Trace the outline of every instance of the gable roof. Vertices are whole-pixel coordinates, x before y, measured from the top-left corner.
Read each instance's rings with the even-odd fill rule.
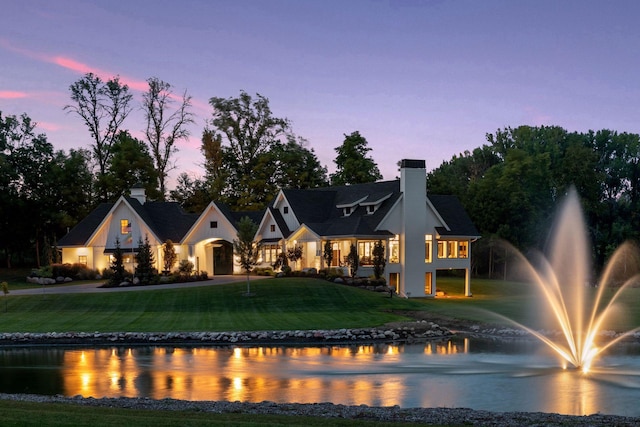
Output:
[[[377,229],[378,225],[401,195],[399,180],[387,181],[331,187],[325,187],[300,190],[286,189],[282,190],[291,207],[299,221],[320,236],[353,236],[382,237],[390,235],[389,231]],[[380,207],[372,214],[368,213],[365,206],[380,203]],[[345,217],[343,207],[354,207],[350,215]]]
[[[442,227],[436,227],[436,231],[442,236],[453,236],[480,237],[480,234],[467,214],[459,200],[456,196],[446,195],[428,195],[429,200],[445,222],[449,229]]]
[[[124,200],[135,212],[161,241],[169,239],[176,242],[180,241],[200,215],[186,213],[177,202],[148,202],[142,205],[136,198],[125,197],[120,199],[115,203],[102,203],[58,241],[58,246],[81,246],[85,245],[116,204]]]

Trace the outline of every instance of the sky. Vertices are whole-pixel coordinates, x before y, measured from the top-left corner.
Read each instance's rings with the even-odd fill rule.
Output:
[[[424,159],[429,171],[456,155],[486,144],[486,135],[508,127],[554,125],[578,132],[603,129],[640,133],[640,1],[541,0],[315,0],[55,0],[2,0],[0,34],[0,110],[4,116],[27,114],[56,149],[89,148],[90,135],[79,117],[62,109],[71,102],[69,86],[90,71],[106,80],[116,76],[131,87],[136,108],[122,126],[142,140],[145,121],[139,107],[148,77],[156,77],[171,84],[175,94],[191,94],[195,119],[189,140],[178,143],[172,179],[182,172],[202,177],[201,134],[212,114],[210,97],[236,97],[243,91],[268,97],[274,116],[289,119],[295,134],[306,139],[324,166],[334,172],[335,148],[342,144],[345,135],[357,131],[367,139],[371,155],[386,180],[398,177],[397,162],[403,158]]]

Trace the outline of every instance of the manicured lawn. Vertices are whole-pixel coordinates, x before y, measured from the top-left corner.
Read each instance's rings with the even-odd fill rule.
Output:
[[[252,281],[251,289],[256,296],[247,297],[242,294],[247,290],[244,283],[166,290],[96,294],[77,294],[14,296],[10,295],[0,298],[0,331],[7,332],[88,331],[139,331],[143,332],[196,331],[285,330],[366,327],[403,319],[389,312],[393,310],[420,310],[423,303],[399,298],[389,298],[388,294],[372,292],[315,279],[289,278]]]
[[[537,327],[545,326],[540,321],[547,316],[544,309],[545,303],[541,299],[534,285],[525,283],[494,280],[472,279],[472,288],[473,298],[465,297],[463,279],[455,278],[439,278],[437,288],[446,292],[447,296],[434,299],[423,299],[424,309],[436,313],[453,318],[466,319],[486,323],[507,324],[504,320],[497,317],[492,313],[497,313],[519,322],[528,326]],[[624,297],[618,300],[618,315],[614,315],[611,322],[607,324],[604,328],[620,331],[630,330],[640,325],[640,288],[629,288],[623,293]],[[605,291],[603,300],[606,304],[617,290],[612,288]],[[588,288],[591,302],[596,292],[596,288]],[[591,303],[586,307],[591,310]]]
[[[403,319],[392,311],[427,311],[444,316],[486,323],[508,324],[505,320],[495,317],[497,313],[534,328],[542,327],[540,320],[547,316],[537,298],[533,285],[515,282],[472,279],[473,298],[464,297],[463,279],[440,277],[436,287],[446,293],[444,297],[407,300],[315,279],[297,278],[252,280],[252,289],[256,296],[245,297],[246,285],[242,283],[167,290],[98,294],[33,295],[29,296],[9,295],[0,297],[0,332],[129,331],[149,332],[326,329],[376,326]],[[624,331],[640,325],[640,288],[628,289],[621,302],[625,303],[625,315],[617,317],[607,328]],[[607,291],[609,299],[614,291]]]
[[[383,427],[415,425],[425,424],[415,424],[365,421],[359,420],[348,420],[337,418],[328,418],[276,415],[228,414],[207,413],[191,411],[162,411],[82,406],[70,404],[21,402],[0,400],[0,425],[10,426],[119,426],[156,427],[161,426],[261,426],[306,426],[310,427],[331,425],[336,426]]]

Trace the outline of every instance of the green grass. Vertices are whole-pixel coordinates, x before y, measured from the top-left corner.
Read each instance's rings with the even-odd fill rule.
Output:
[[[141,427],[178,426],[304,426],[310,427],[331,425],[336,426],[379,427],[404,426],[408,423],[375,422],[371,421],[299,416],[273,415],[259,415],[232,413],[226,414],[207,413],[191,411],[140,410],[132,409],[82,406],[73,404],[21,402],[0,400],[0,426],[92,426],[112,426],[116,425]],[[409,424],[413,425],[426,425],[424,424]]]
[[[152,290],[95,294],[48,294],[24,296],[14,295],[0,296],[0,332],[131,331],[149,332],[192,331],[237,331],[353,328],[375,326],[404,319],[393,312],[406,311],[428,311],[437,315],[486,323],[508,324],[493,313],[497,313],[529,326],[542,327],[540,320],[547,316],[537,303],[533,285],[515,282],[476,279],[472,280],[473,297],[464,297],[463,279],[439,277],[437,288],[446,292],[446,297],[414,299],[388,298],[387,294],[376,293],[314,279],[302,278],[268,279],[252,281],[253,297],[245,297],[246,283],[241,283],[166,290]],[[626,303],[625,315],[614,318],[607,328],[623,331],[640,325],[640,288],[628,289],[622,302]],[[614,291],[607,291],[606,295],[609,299]]]
[[[289,278],[252,281],[251,289],[255,296],[245,297],[246,283],[241,283],[166,290],[119,292],[95,294],[49,294],[22,296],[9,294],[0,301],[0,331],[5,332],[136,331],[140,332],[278,330],[348,328],[374,326],[401,319],[391,310],[419,310],[422,306],[421,302],[388,297],[388,294],[371,292],[315,279]]]
[[[494,280],[472,279],[472,298],[463,296],[464,285],[462,279],[454,278],[439,278],[437,288],[446,292],[447,296],[434,299],[423,299],[423,309],[445,316],[453,318],[471,320],[484,323],[509,324],[504,320],[496,317],[494,313],[507,317],[528,326],[536,328],[544,326],[542,322],[547,315],[544,310],[545,304],[541,299],[534,285],[525,283]],[[620,309],[611,318],[611,322],[606,323],[604,328],[620,331],[630,330],[640,325],[640,288],[629,288],[625,291],[623,299],[618,300]],[[605,291],[603,300],[604,304],[609,301],[617,290],[612,288]],[[588,301],[594,301],[596,288],[588,288]],[[592,306],[590,302],[586,306],[589,311]]]

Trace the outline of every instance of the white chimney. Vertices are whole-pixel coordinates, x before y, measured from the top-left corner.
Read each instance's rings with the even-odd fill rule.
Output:
[[[403,195],[402,224],[403,246],[401,250],[401,261],[404,265],[404,273],[400,278],[400,287],[407,294],[416,295],[424,295],[425,275],[425,235],[427,231],[426,175],[426,169],[425,160],[416,160],[402,159],[401,164],[401,175],[400,188]]]
[[[131,188],[130,193],[130,197],[137,199],[143,205],[146,201],[146,193],[144,188],[142,184],[141,183],[137,183]]]

